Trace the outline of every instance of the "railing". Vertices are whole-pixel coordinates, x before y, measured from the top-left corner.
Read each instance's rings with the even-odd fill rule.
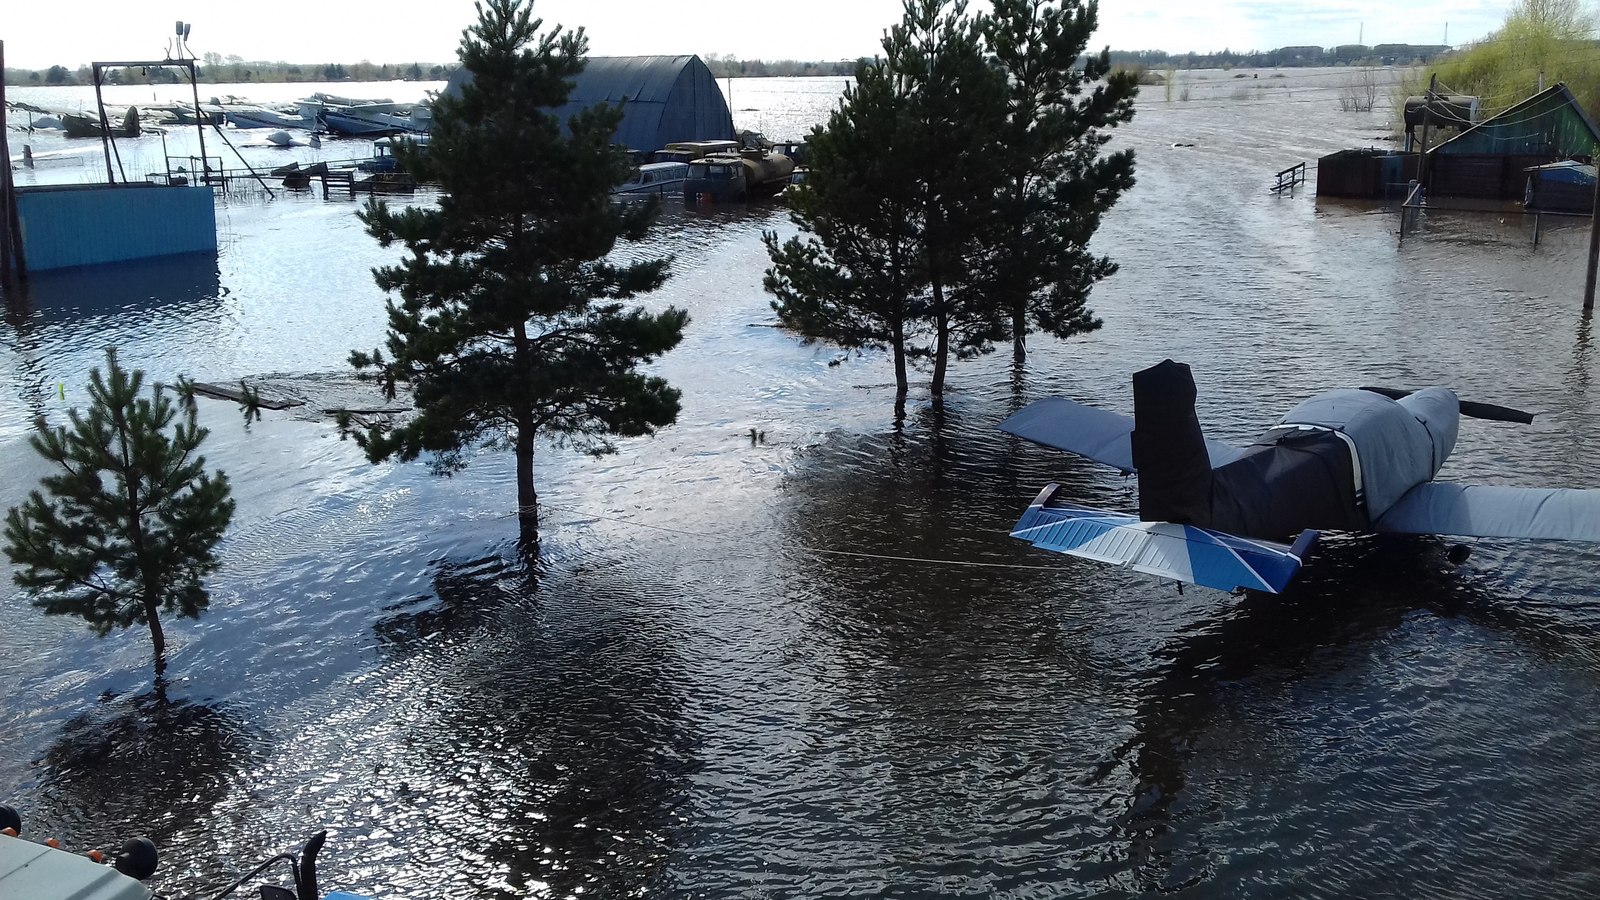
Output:
[[[1270,189],[1273,193],[1281,195],[1284,191],[1288,191],[1292,194],[1295,187],[1306,182],[1306,163],[1302,162],[1276,173],[1274,185]]]
[[[1406,199],[1401,206],[1400,217],[1399,239],[1402,243],[1408,231],[1415,221],[1421,210],[1426,207],[1426,196],[1422,183],[1413,181],[1410,186],[1410,190]]]

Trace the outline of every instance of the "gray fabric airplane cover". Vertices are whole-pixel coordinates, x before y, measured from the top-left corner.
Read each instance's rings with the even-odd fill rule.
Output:
[[[551,111],[564,123],[572,114],[600,102],[615,104],[626,100],[623,119],[612,142],[640,152],[654,152],[673,142],[737,138],[729,109],[718,83],[697,55],[678,56],[588,57],[584,71],[576,78],[567,105]],[[458,96],[462,85],[471,82],[471,73],[463,68],[452,73],[443,95]]]
[[[1354,442],[1359,460],[1361,482],[1369,518],[1376,522],[1413,486],[1431,479],[1449,448],[1439,453],[1439,441],[1408,407],[1375,393],[1352,388],[1322,392],[1297,406],[1282,419],[1285,425],[1299,424],[1320,426],[1344,432]],[[1411,396],[1420,398],[1413,403],[1427,414],[1439,431],[1446,407],[1456,402],[1454,394],[1443,388],[1429,388]],[[1448,441],[1453,444],[1453,430]]]
[[[1600,489],[1543,489],[1491,486],[1468,486],[1430,481],[1412,488],[1376,525],[1378,531],[1419,534],[1591,541],[1600,542]]]

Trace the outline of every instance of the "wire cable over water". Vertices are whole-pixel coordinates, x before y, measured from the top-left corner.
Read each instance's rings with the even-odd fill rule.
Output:
[[[785,548],[806,553],[885,561],[972,568],[984,568],[1047,571],[1061,571],[1058,566],[990,562],[870,553],[861,551],[851,551],[792,544]],[[600,520],[622,525],[659,531],[678,536],[727,541],[731,543],[741,542],[740,536],[724,533],[699,532],[640,522],[618,517],[592,513],[570,507],[544,503],[543,508],[563,512],[589,519]],[[520,507],[517,512],[504,514],[496,518],[509,518],[520,514]]]

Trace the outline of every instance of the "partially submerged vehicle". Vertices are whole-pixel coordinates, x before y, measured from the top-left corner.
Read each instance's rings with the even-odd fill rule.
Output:
[[[657,162],[644,164],[637,167],[630,178],[612,190],[612,195],[634,195],[679,193],[682,189],[690,167],[689,163],[679,162]]]
[[[690,163],[688,176],[684,183],[684,197],[687,204],[707,200],[720,202],[743,201],[751,198],[774,195],[788,185],[795,168],[795,162],[781,153],[759,150],[746,150],[736,153],[714,153]]]
[[[424,152],[430,143],[430,136],[426,134],[411,135],[382,137],[373,142],[373,157],[359,163],[357,167],[363,171],[379,173],[400,171],[399,160],[395,153],[396,143],[405,142]]]

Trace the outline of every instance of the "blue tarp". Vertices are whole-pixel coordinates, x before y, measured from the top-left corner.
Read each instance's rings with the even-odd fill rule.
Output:
[[[564,122],[573,114],[598,102],[615,103],[626,101],[624,118],[613,141],[636,151],[653,152],[671,142],[736,138],[727,102],[711,73],[698,56],[676,56],[590,57],[575,83],[567,105],[551,111]],[[457,96],[462,85],[470,82],[471,73],[463,68],[453,74],[443,94]]]

